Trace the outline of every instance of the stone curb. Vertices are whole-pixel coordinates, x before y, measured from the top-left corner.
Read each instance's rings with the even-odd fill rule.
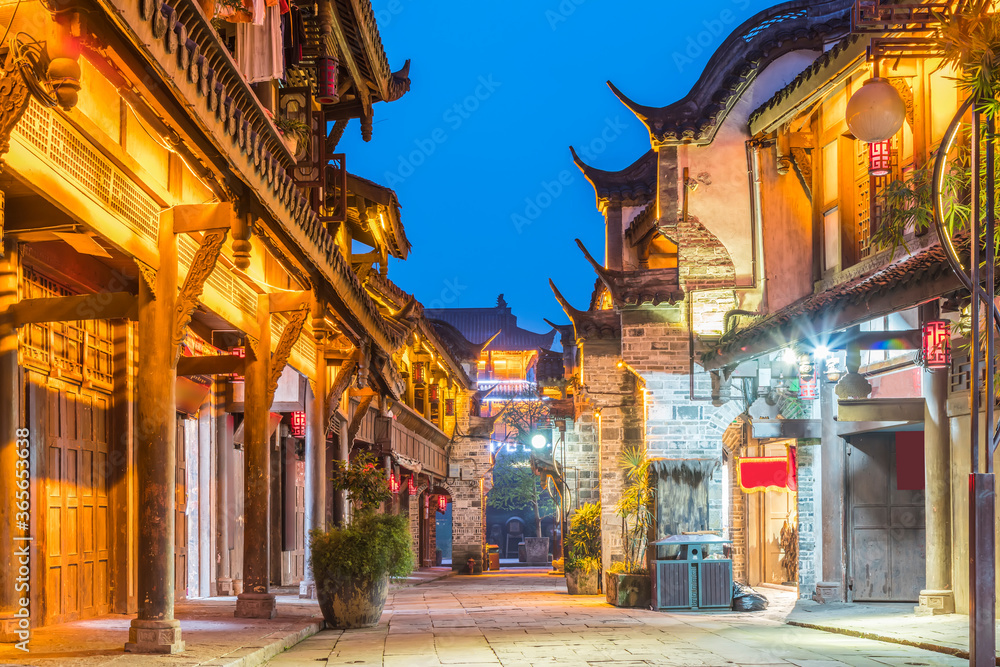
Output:
[[[904,637],[826,625],[796,621],[785,621],[789,625],[822,631],[878,641],[903,645],[925,650],[954,656],[963,659],[969,659],[969,652],[965,649],[938,644],[926,641],[908,639]],[[994,663],[1000,666],[1000,657]]]
[[[286,635],[278,640],[267,645],[253,649],[238,649],[227,656],[223,656],[201,664],[206,667],[258,667],[306,639],[318,633],[325,627],[325,623],[320,617],[306,627]],[[232,655],[246,650],[251,651],[243,655]]]

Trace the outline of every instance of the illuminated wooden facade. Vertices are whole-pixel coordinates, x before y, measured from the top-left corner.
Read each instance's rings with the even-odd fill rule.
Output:
[[[378,103],[395,101],[409,89],[408,66],[390,71],[368,0],[291,6],[304,15],[306,40],[280,72],[247,82],[252,56],[231,50],[234,29],[191,0],[109,0],[72,5],[53,14],[45,3],[19,2],[5,33],[0,149],[3,154],[0,287],[0,456],[4,499],[14,506],[15,428],[29,431],[32,536],[31,611],[35,626],[110,613],[135,614],[126,647],[131,652],[173,653],[185,647],[172,602],[185,596],[238,595],[236,616],[270,618],[276,613],[271,586],[301,583],[303,596],[310,594],[306,532],[347,518],[344,500],[327,489],[329,463],[363,447],[379,452],[389,472],[419,479],[417,493],[443,495],[480,485],[486,470],[466,465],[453,484],[450,444],[457,436],[467,458],[489,445],[468,423],[473,378],[437,339],[417,303],[387,280],[387,257],[406,258],[409,248],[394,192],[348,173],[346,155],[335,151],[348,120],[358,118],[367,140]],[[442,398],[418,408],[408,370],[422,354],[435,362]],[[11,560],[0,563],[0,640],[18,641]],[[22,531],[11,510],[0,511],[0,539],[7,545]],[[416,523],[420,496],[407,498],[405,493],[389,510],[409,512]],[[274,119],[300,121],[301,139],[279,130]],[[481,530],[467,533],[481,559]],[[479,509],[467,501],[473,524],[481,525]],[[352,253],[355,241],[371,251]]]

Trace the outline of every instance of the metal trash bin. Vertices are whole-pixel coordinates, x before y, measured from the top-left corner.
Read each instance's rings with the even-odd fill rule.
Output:
[[[500,568],[500,545],[490,544],[487,545],[488,563],[488,569],[491,571],[498,571]]]
[[[732,541],[713,534],[672,535],[652,543],[656,548],[674,546],[680,548],[676,558],[654,561],[653,596],[654,609],[730,609],[732,602],[732,559],[722,557],[722,547]]]

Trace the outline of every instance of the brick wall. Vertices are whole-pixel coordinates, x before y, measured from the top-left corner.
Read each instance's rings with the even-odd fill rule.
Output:
[[[748,569],[747,564],[747,534],[746,495],[742,490],[738,481],[737,457],[743,455],[743,426],[737,422],[727,428],[723,435],[723,444],[727,460],[727,491],[729,495],[729,517],[722,517],[728,536],[732,541],[733,579],[747,584]]]
[[[799,597],[809,599],[821,574],[818,570],[817,563],[821,548],[820,537],[821,517],[817,516],[820,488],[819,472],[820,454],[819,448],[808,441],[800,440],[797,449],[797,492],[799,543],[799,566],[798,575]]]

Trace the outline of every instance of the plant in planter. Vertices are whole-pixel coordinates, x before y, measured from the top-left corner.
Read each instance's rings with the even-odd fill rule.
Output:
[[[644,607],[649,605],[651,596],[650,580],[646,567],[646,550],[649,532],[655,520],[652,510],[655,492],[650,473],[650,462],[644,451],[638,448],[630,448],[621,453],[619,463],[625,478],[625,484],[615,510],[622,522],[622,541],[625,552],[622,560],[613,564],[605,576],[605,593],[608,602],[620,607]]]
[[[337,461],[332,476],[333,487],[337,490],[346,490],[352,503],[355,519],[348,525],[310,533],[310,562],[317,586],[317,594],[324,618],[331,627],[344,629],[375,626],[378,622],[386,601],[390,579],[404,578],[412,572],[414,564],[408,520],[400,515],[377,514],[378,506],[391,498],[391,492],[383,470],[377,469],[375,456],[365,452],[347,466]]]
[[[310,138],[312,132],[310,125],[299,120],[285,117],[282,117],[275,120],[275,125],[283,137],[290,141],[295,149],[290,151],[296,156],[302,148],[306,145]]]
[[[601,559],[601,503],[589,503],[583,505],[573,513],[566,539],[568,551],[564,566],[568,593],[572,595],[598,595],[601,591],[600,583]]]

